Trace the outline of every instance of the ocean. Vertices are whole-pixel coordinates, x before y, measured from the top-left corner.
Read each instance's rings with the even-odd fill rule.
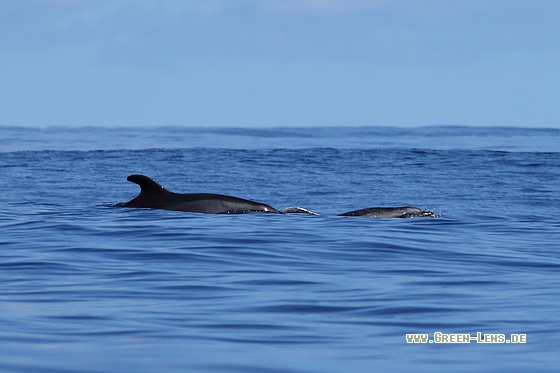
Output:
[[[0,372],[351,372],[400,371],[433,372],[556,371],[560,364],[560,130],[445,126],[409,128],[371,127],[246,129],[240,128],[24,128],[3,126],[0,135]],[[159,210],[112,207],[138,196],[139,186],[126,181],[128,174],[145,174],[177,193],[220,193],[263,202],[278,209],[298,205],[322,215],[270,214],[214,215]],[[341,216],[336,214],[367,207],[412,205],[435,212],[436,218],[385,219]]]

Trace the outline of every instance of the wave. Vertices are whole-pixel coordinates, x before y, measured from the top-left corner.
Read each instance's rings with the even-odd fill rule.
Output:
[[[560,152],[560,129],[504,127],[485,127],[447,126],[407,127],[289,127],[267,128],[203,127],[72,127],[50,127],[40,128],[0,126],[0,152],[39,150],[95,150],[197,148],[254,149],[344,148],[365,149],[375,148],[422,149],[442,150],[451,149],[490,150],[524,152]]]

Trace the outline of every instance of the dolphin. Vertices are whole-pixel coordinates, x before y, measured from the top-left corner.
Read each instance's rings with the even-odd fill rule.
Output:
[[[170,191],[165,188],[152,179],[144,175],[135,174],[127,177],[127,180],[139,185],[141,189],[140,194],[129,202],[116,204],[115,207],[146,208],[213,214],[239,214],[256,212],[267,213],[306,213],[314,215],[319,215],[315,213],[300,207],[290,207],[280,211],[269,205],[262,203],[240,198],[225,195],[205,193],[185,194],[181,194]]]
[[[425,217],[435,217],[435,212],[423,210],[417,207],[409,206],[405,206],[403,207],[375,207],[356,210],[340,214],[337,216],[363,216],[367,217],[388,218],[402,218]]]

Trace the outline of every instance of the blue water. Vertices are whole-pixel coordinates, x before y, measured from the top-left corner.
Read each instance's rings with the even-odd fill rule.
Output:
[[[467,127],[266,129],[145,129],[63,128],[29,129],[0,126],[0,372],[307,372],[436,371],[554,371],[560,362],[560,130]],[[145,173],[172,191],[184,193],[207,192],[232,195],[267,203],[277,208],[300,206],[319,212],[322,216],[261,214],[215,215],[110,207],[134,198],[140,189],[125,178],[132,173]],[[406,333],[438,333],[527,334],[525,344],[406,344]],[[340,217],[335,214],[366,207],[413,205],[437,212],[436,219],[386,219]]]

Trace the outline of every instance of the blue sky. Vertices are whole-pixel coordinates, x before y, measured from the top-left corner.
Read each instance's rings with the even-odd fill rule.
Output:
[[[560,27],[558,23],[560,1],[478,0],[49,0],[0,0],[0,125],[27,126],[233,126],[256,127],[287,126],[419,126],[445,124],[485,126],[560,127]]]

